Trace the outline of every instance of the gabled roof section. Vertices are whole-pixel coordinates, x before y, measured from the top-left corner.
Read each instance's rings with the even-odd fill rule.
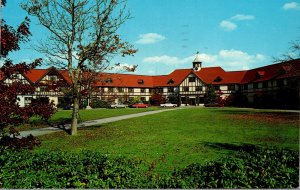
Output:
[[[153,79],[154,86],[160,87],[167,86],[179,86],[182,82],[193,70],[191,69],[177,69],[168,75],[154,76]],[[171,79],[173,80],[173,84],[168,84],[168,83]]]
[[[4,81],[6,78],[5,74],[3,73],[5,72],[0,71],[0,81]],[[22,75],[28,82],[30,84],[34,83],[25,75],[25,74],[21,72],[22,73],[18,72],[16,72]]]
[[[204,83],[208,84],[213,83],[217,76],[221,77],[225,72],[221,67],[206,67],[204,68],[203,68],[199,71],[194,72],[194,74],[200,78]]]
[[[45,76],[48,71],[49,73],[48,69],[32,69],[27,72],[23,74],[33,83],[35,83],[43,78],[43,76]]]
[[[67,71],[63,70],[64,71],[59,71],[54,67],[50,67],[47,69],[32,69],[25,73],[24,72],[24,76],[28,78],[32,83],[36,84],[40,82],[45,76],[52,73],[60,77],[64,80],[67,82],[65,83],[71,84],[71,81]]]
[[[58,71],[60,74],[65,80],[69,85],[72,84],[71,78],[70,78],[68,70],[60,70]]]

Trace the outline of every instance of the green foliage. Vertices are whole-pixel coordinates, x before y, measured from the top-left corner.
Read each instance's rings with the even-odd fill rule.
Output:
[[[204,97],[205,104],[216,104],[217,100],[217,96],[215,92],[215,89],[212,84],[208,84],[207,87]]]
[[[138,175],[140,172],[140,161],[125,159],[121,157],[112,158],[107,155],[102,155],[98,153],[85,151],[78,154],[74,154],[62,152],[40,153],[32,153],[28,151],[15,152],[6,150],[1,152],[0,159],[0,188],[123,188],[128,187],[135,188],[143,184],[142,178]]]
[[[90,104],[91,107],[94,108],[109,108],[110,107],[110,103],[108,101],[104,101],[97,99],[93,99],[91,103]]]
[[[294,188],[298,187],[299,183],[298,175],[299,171],[299,156],[297,152],[288,150],[270,149],[260,148],[262,149],[254,149],[248,152],[244,151],[240,151],[236,153],[235,157],[229,157],[220,161],[215,162],[211,162],[203,166],[199,164],[193,164],[180,171],[174,172],[173,175],[173,181],[177,182],[175,185],[171,183],[171,187],[176,188]]]
[[[171,174],[159,174],[152,170],[152,164],[148,168],[142,161],[135,159],[127,159],[120,156],[116,157],[100,154],[95,152],[85,151],[78,153],[57,152],[33,153],[29,151],[21,151],[17,152],[8,150],[0,150],[0,188],[295,188],[298,186],[299,156],[297,152],[288,150],[272,149],[260,149],[255,148],[249,151],[242,150],[237,152],[235,157],[229,157],[225,158],[220,161],[211,162],[205,165],[193,164],[188,166],[183,169],[179,169]]]

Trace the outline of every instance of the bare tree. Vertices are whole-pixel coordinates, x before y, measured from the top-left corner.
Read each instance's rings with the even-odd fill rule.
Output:
[[[128,42],[123,42],[117,34],[117,30],[126,20],[130,18],[130,14],[126,8],[126,0],[27,0],[25,3],[21,4],[22,8],[27,11],[29,15],[34,16],[38,19],[40,24],[50,31],[50,35],[48,39],[37,45],[36,50],[46,55],[50,63],[61,69],[67,69],[72,80],[73,102],[73,108],[71,128],[71,135],[77,134],[77,128],[79,108],[79,99],[80,85],[84,72],[89,71],[98,72],[107,69],[113,56],[118,55],[126,56],[127,55],[133,55],[136,51]]]
[[[284,62],[292,60],[299,59],[300,57],[300,40],[295,40],[291,42],[291,45],[287,53],[285,53],[279,58],[274,58],[274,61],[277,62]]]

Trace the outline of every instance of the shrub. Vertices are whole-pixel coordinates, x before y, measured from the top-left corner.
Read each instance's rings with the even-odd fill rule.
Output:
[[[139,160],[131,159],[127,159],[121,156],[113,157],[95,152],[85,151],[78,153],[55,152],[33,153],[27,150],[17,151],[6,150],[0,149],[0,188],[294,188],[298,187],[299,157],[297,152],[288,150],[270,149],[257,149],[255,148],[246,152],[242,150],[237,152],[235,157],[229,157],[203,165],[196,163],[175,171],[170,174],[163,174],[157,173],[151,169],[152,165],[148,166]]]
[[[6,150],[2,150],[0,157],[0,188],[127,188],[137,188],[146,181],[144,180],[140,174],[140,161],[136,160],[131,160],[120,157],[112,158],[106,155],[102,155],[94,152],[84,151],[78,154],[74,153],[57,152],[45,153],[34,153],[27,151],[20,151],[18,152]]]
[[[173,183],[172,188],[296,188],[299,184],[298,176],[299,170],[299,157],[298,153],[290,150],[266,149],[255,149],[249,152],[240,151],[233,157],[229,157],[220,161],[208,163],[207,165],[193,164],[179,171],[173,173],[173,181],[176,181],[175,186]]]
[[[110,107],[110,103],[106,102],[108,101],[96,100],[92,100],[92,102],[90,104],[91,107],[94,108],[109,108]]]

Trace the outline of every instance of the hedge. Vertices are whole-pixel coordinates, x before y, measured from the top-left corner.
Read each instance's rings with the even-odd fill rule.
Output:
[[[114,157],[90,151],[83,151],[79,153],[55,152],[39,153],[26,150],[19,151],[5,150],[0,150],[0,188],[296,188],[299,184],[298,178],[299,168],[299,156],[297,151],[286,150],[267,148],[261,148],[246,152],[241,150],[236,153],[235,156],[227,157],[219,161],[211,162],[203,165],[195,163],[167,174],[161,174],[149,169],[150,167],[140,160],[131,159],[127,159],[121,156]]]

